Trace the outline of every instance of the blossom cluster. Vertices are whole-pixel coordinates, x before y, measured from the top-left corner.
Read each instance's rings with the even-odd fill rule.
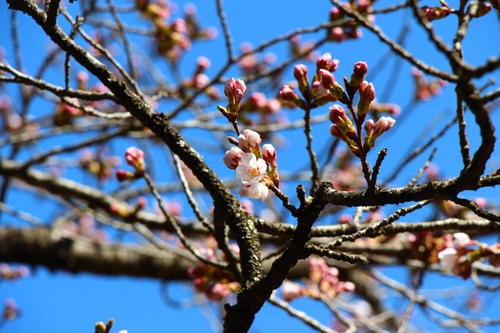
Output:
[[[269,192],[269,186],[279,186],[279,177],[277,163],[277,155],[276,150],[272,144],[264,144],[261,149],[261,145],[262,139],[258,133],[247,128],[237,139],[232,138],[237,147],[233,147],[227,151],[223,159],[224,164],[229,168],[236,170],[237,177],[241,182],[240,195],[244,196],[248,196],[254,199],[266,199]]]
[[[21,313],[16,303],[13,299],[8,299],[6,300],[5,301],[4,308],[2,312],[2,318],[5,320],[13,320],[19,317]]]
[[[238,64],[244,76],[254,76],[261,75],[266,72],[270,65],[274,63],[276,59],[276,55],[272,53],[266,53],[261,59],[255,54],[250,54],[253,50],[252,44],[248,43],[243,43],[240,48],[241,54],[248,54],[241,58]]]
[[[204,294],[209,300],[216,301],[221,301],[231,293],[236,292],[240,289],[240,284],[234,280],[233,276],[227,271],[205,263],[199,263],[197,266],[189,268],[188,271],[189,276],[193,279],[195,289],[199,292]],[[217,261],[221,259],[226,260],[225,256],[216,251],[216,241],[209,237],[206,242],[206,246],[198,250],[199,254],[208,259],[213,261]],[[234,253],[239,253],[238,247],[232,244],[231,249]]]
[[[414,101],[424,101],[428,100],[432,97],[440,93],[443,86],[447,84],[447,82],[441,79],[436,79],[430,81],[426,79],[421,71],[413,67],[412,71],[413,79],[414,77],[415,86]]]
[[[315,299],[319,299],[323,298],[332,299],[341,293],[354,291],[355,285],[349,281],[339,281],[339,272],[337,268],[328,266],[324,259],[320,258],[312,258],[310,261],[309,272],[309,276],[305,281],[305,285],[296,283],[289,281],[285,281],[282,286],[281,293],[284,300],[289,301],[299,297],[307,297]]]
[[[29,275],[29,269],[25,266],[23,266],[13,267],[7,264],[0,264],[0,279],[11,280],[16,280],[22,278],[23,278]]]
[[[192,42],[199,40],[212,39],[216,37],[216,32],[214,28],[202,29],[196,16],[196,7],[190,4],[185,7],[184,17],[175,19],[171,22],[166,21],[171,17],[173,10],[169,2],[160,0],[156,1],[152,0],[136,0],[136,7],[144,18],[148,19],[153,23],[155,35],[157,53],[172,61],[177,61],[184,51],[190,49]]]
[[[351,39],[357,39],[361,37],[362,33],[356,21],[346,18],[343,12],[338,7],[333,7],[330,12],[330,22],[338,22],[340,23],[330,29],[328,35],[329,40],[340,42]],[[366,17],[368,21],[373,22],[374,20],[374,16],[369,14],[371,7],[375,0],[360,0],[356,2],[350,1],[341,5],[344,7],[353,10]]]
[[[251,94],[241,103],[239,112],[238,121],[246,125],[263,124],[269,124],[273,119],[279,121],[287,121],[280,112],[281,108],[281,102],[275,98],[267,98],[263,93],[255,92]],[[258,121],[254,121],[250,118],[250,114],[258,114],[260,117]]]
[[[197,58],[197,64],[194,72],[191,78],[182,82],[180,92],[182,96],[185,89],[200,89],[204,88],[204,92],[209,98],[214,99],[219,99],[219,92],[217,88],[213,86],[206,87],[210,80],[208,76],[204,72],[210,67],[211,63],[209,59],[203,56]]]
[[[353,119],[349,118],[345,109],[340,105],[336,104],[330,107],[329,119],[333,123],[330,127],[330,133],[345,142],[349,148],[351,152],[358,156],[365,154],[374,147],[376,140],[385,132],[392,128],[395,123],[393,118],[386,116],[379,118],[376,122],[370,119],[364,123],[366,117],[375,98],[375,90],[373,84],[364,80],[364,77],[368,70],[367,64],[363,62],[359,62],[354,65],[354,69],[350,81],[345,79],[346,90],[348,97],[344,100],[339,100],[347,105]],[[323,72],[322,80],[329,90],[338,89],[333,87],[331,76]],[[353,101],[356,92],[360,93],[356,112],[354,112]],[[364,139],[361,138],[361,128],[364,125],[365,134]]]
[[[490,246],[484,243],[473,240],[465,233],[454,233],[450,242],[446,242],[446,247],[441,251],[438,254],[439,261],[443,269],[450,274],[458,275],[465,279],[466,279],[470,276],[472,269],[472,264],[482,258],[488,258],[490,264],[496,267],[500,267],[500,243],[497,243]],[[476,246],[477,248],[469,248],[469,246]]]
[[[444,18],[453,13],[457,13],[457,11],[449,6],[445,1],[441,0],[441,6],[432,7],[424,6],[421,7],[420,10],[421,15],[425,17],[428,21],[432,21]],[[488,1],[470,1],[467,9],[466,7],[465,12],[470,12],[472,16],[477,18],[485,15],[491,11],[492,6],[498,9],[499,2],[495,0],[487,2]]]

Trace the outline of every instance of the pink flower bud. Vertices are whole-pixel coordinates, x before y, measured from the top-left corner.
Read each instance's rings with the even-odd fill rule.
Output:
[[[242,156],[243,156],[243,151],[236,147],[232,148],[226,152],[225,156],[223,159],[224,164],[229,168],[231,169],[235,169],[240,165]]]
[[[79,71],[76,76],[77,81],[78,89],[86,89],[88,83],[89,77],[89,75],[84,71]]]
[[[487,200],[484,198],[480,197],[473,200],[473,201],[478,207],[482,209],[485,208],[486,204],[487,204]]]
[[[201,56],[197,58],[197,65],[200,70],[205,70],[210,67],[210,61],[207,57]]]
[[[329,36],[331,40],[338,42],[340,42],[346,39],[346,36],[344,31],[343,28],[339,27],[335,27],[331,29],[330,32]]]
[[[264,144],[262,148],[262,157],[266,162],[270,164],[274,167],[277,165],[277,154],[275,148],[270,144]]]
[[[254,150],[259,149],[259,146],[262,140],[259,134],[256,132],[249,129],[245,129],[243,134],[241,134],[238,138],[238,146],[245,152],[251,152]]]
[[[250,103],[257,109],[264,109],[267,103],[265,95],[263,93],[255,92],[250,95],[248,99],[249,103]]]
[[[374,134],[372,134],[376,137],[378,137],[383,133],[387,131],[394,126],[395,122],[394,118],[388,117],[381,117],[377,122],[375,125],[374,130]]]
[[[337,7],[333,7],[330,11],[330,21],[334,21],[337,20],[342,19],[344,15],[343,14]]]
[[[373,120],[371,119],[370,119],[366,121],[365,126],[365,131],[368,133],[372,133],[375,127],[375,124]]]
[[[267,101],[267,103],[266,108],[265,108],[268,113],[273,114],[278,112],[281,108],[281,103],[276,98],[272,98]]]
[[[341,105],[335,104],[336,105],[332,105],[329,109],[330,109],[329,118],[332,123],[336,124],[343,123],[347,117],[344,109]]]
[[[136,204],[136,209],[139,210],[144,209],[146,207],[147,203],[147,201],[145,197],[141,197],[139,198],[138,199],[138,200]]]
[[[329,89],[333,88],[333,85],[336,80],[334,75],[328,71],[324,69],[320,69],[318,72],[319,75],[321,80],[322,85],[326,88]]]
[[[324,69],[330,72],[337,70],[338,65],[339,61],[337,59],[333,60],[332,61],[332,57],[330,53],[326,53],[317,59],[316,63],[317,71],[321,70],[319,69]]]
[[[360,94],[360,99],[363,99],[364,101],[369,102],[373,101],[375,97],[375,90],[373,84],[366,81],[362,81],[359,88]]]
[[[246,94],[247,90],[244,81],[235,79],[236,78],[232,78],[225,84],[224,91],[225,95],[227,96],[230,102],[235,102],[231,104],[239,104],[243,96]]]
[[[293,71],[294,76],[299,84],[300,85],[305,83],[307,86],[308,78],[307,74],[308,70],[306,66],[302,64],[299,64],[294,67],[294,73]]]
[[[348,140],[347,139],[346,136],[342,133],[337,125],[333,124],[334,125],[331,125],[329,129],[332,136],[336,137],[344,141]]]
[[[284,85],[282,89],[281,89],[279,93],[279,97],[284,101],[288,101],[293,103],[296,105],[298,105],[301,99],[300,98],[289,85]]]
[[[125,170],[124,170],[121,169],[116,172],[116,177],[119,182],[122,182],[128,179],[127,175],[129,173]]]
[[[125,153],[125,159],[127,163],[133,167],[138,171],[144,171],[145,166],[144,157],[144,153],[141,149],[134,147],[128,147]]]
[[[351,80],[350,85],[355,88],[359,87],[359,86],[364,79],[365,75],[368,71],[368,67],[366,63],[364,62],[357,62],[354,66],[353,74],[351,76]]]
[[[194,87],[199,89],[204,87],[208,84],[210,80],[207,75],[203,74],[204,73],[200,73],[196,75],[195,75],[193,79],[193,85]]]

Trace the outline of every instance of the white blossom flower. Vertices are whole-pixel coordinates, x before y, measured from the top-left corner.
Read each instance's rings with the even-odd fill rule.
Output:
[[[447,271],[451,273],[453,268],[455,265],[457,261],[458,257],[456,249],[452,248],[447,248],[438,253],[438,257],[440,261],[442,268]]]
[[[467,246],[470,242],[471,241],[469,236],[465,233],[454,233],[453,236],[453,243],[454,247],[458,248],[462,248]]]
[[[261,200],[266,199],[268,195],[269,191],[268,187],[264,184],[260,182],[254,182],[256,183],[245,184],[240,188],[240,192],[239,192],[241,196],[248,196],[254,199]]]
[[[244,153],[241,159],[241,163],[236,169],[237,176],[240,181],[245,185],[259,182],[263,178],[266,173],[267,167],[266,163],[262,158],[257,159],[253,153]]]

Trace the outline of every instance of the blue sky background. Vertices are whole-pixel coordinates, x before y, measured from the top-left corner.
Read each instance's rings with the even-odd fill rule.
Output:
[[[161,297],[161,282],[147,279],[106,278],[89,274],[75,275],[38,268],[27,278],[16,282],[0,281],[0,300],[13,297],[22,309],[22,317],[1,327],[0,332],[13,333],[29,332],[74,333],[92,333],[95,321],[115,318],[115,332],[119,329],[128,329],[130,333],[151,332],[210,332],[203,310],[197,307],[178,309],[168,306]],[[331,7],[328,1],[257,1],[249,2],[225,1],[225,9],[236,48],[243,42],[251,42],[254,46],[299,27],[310,27],[326,21]],[[384,145],[390,151],[383,165],[379,179],[384,179],[400,161],[410,144],[430,120],[443,111],[449,111],[449,116],[435,125],[432,135],[451,118],[455,109],[455,100],[451,84],[440,95],[428,102],[420,103],[403,125]],[[387,50],[370,31],[363,30],[363,38],[359,41],[326,44],[320,48],[320,53],[329,52],[341,62],[336,77],[349,76],[356,61],[366,61],[371,69]],[[197,57],[203,54],[211,59],[212,65],[207,74],[214,75],[226,60],[222,33],[216,16],[215,1],[193,1],[198,9],[198,15],[203,25],[217,27],[220,36],[214,41],[196,44],[183,60],[181,68],[187,78],[192,71]],[[491,13],[481,19],[473,21],[464,48],[465,60],[474,65],[482,64],[489,56],[499,54],[498,17]],[[377,22],[394,40],[404,23],[409,20],[412,28],[406,46],[415,56],[443,70],[450,69],[445,59],[437,54],[421,30],[408,15],[400,12],[377,18]],[[35,24],[23,14],[18,19],[25,66],[32,75],[45,55],[49,43]],[[309,328],[271,305],[266,305],[257,316],[252,332],[310,332]],[[440,140],[435,160],[443,175],[448,177],[456,175],[462,166],[455,126]],[[302,129],[282,132],[288,144],[277,152],[280,168],[284,170],[297,170],[303,167],[307,158],[306,152],[295,148],[305,146]],[[38,216],[47,222],[58,212],[57,206],[44,204],[37,198],[12,190],[7,202],[14,207],[30,212],[36,207]],[[403,61],[399,81],[390,83],[395,89],[387,102],[406,106],[413,95],[413,82],[410,78],[411,65]],[[6,49],[8,62],[13,63],[9,33],[9,13],[3,0],[0,4],[0,45]],[[292,304],[299,309],[309,312],[324,324],[329,323],[331,316],[325,307],[311,300],[299,299]],[[442,277],[431,273],[422,289],[431,290],[458,285],[461,281],[457,278]],[[318,153],[331,139],[326,123],[313,126],[314,146]],[[417,172],[428,156],[427,152],[410,164],[392,185],[403,185]],[[234,176],[233,172],[223,167],[221,152],[204,154],[207,161],[222,177]],[[192,298],[191,288],[188,284],[172,283],[168,289],[176,299]],[[433,24],[445,40],[449,41],[455,21],[452,17]],[[394,57],[374,81],[379,97],[385,88]],[[174,172],[167,166],[166,159],[160,154],[162,160],[156,166],[158,180],[171,180]],[[499,204],[498,189],[488,188],[475,193],[467,193],[468,197],[483,196],[493,203]],[[478,146],[479,138],[470,113],[467,113],[468,133],[472,149]],[[196,148],[205,132],[193,130],[182,132]],[[288,44],[284,43],[270,49],[278,56],[278,63],[287,58]],[[484,299],[489,316],[499,309],[500,303],[488,296]],[[63,71],[50,71],[46,78],[56,84],[63,84]],[[36,113],[47,114],[53,110],[49,104],[37,98]],[[75,137],[67,136],[45,141],[47,146],[37,148],[43,151],[53,144],[62,144]],[[391,276],[405,281],[407,274],[403,269],[385,269]],[[417,221],[427,216],[429,209],[406,217],[405,221]],[[118,153],[134,141],[122,140],[112,147]],[[85,176],[75,171],[67,171],[65,175],[86,183]],[[486,172],[499,168],[499,155],[496,153]],[[389,295],[388,300],[398,310],[407,305]],[[424,320],[417,322],[422,329],[437,330],[434,325]],[[285,111],[290,119],[299,119],[303,115],[298,111]],[[317,40],[323,34],[308,34],[302,40]],[[151,46],[138,38],[134,42],[145,50]],[[377,8],[392,5],[394,1],[378,1]],[[370,163],[374,164],[377,148],[369,154]],[[16,220],[3,217],[7,224],[21,225]],[[168,112],[172,105],[162,104],[159,110]],[[282,188],[293,197],[293,185]],[[494,124],[499,124],[498,111],[492,114]],[[312,112],[319,115],[327,111],[326,106]],[[208,306],[215,315],[220,308],[213,304]],[[287,81],[293,79],[291,69],[285,72]],[[110,183],[105,190],[116,189],[117,183]],[[25,151],[20,158],[27,158],[34,151]],[[241,76],[236,69],[226,76]],[[425,1],[422,5],[437,5],[439,2]],[[154,148],[155,153],[164,154],[164,148]],[[138,19],[130,17],[129,25],[136,24]],[[179,8],[183,8],[186,1],[178,1]],[[68,4],[70,10],[78,8],[76,4]],[[17,90],[13,85],[8,90],[15,94]],[[500,79],[497,72],[485,78],[493,77]],[[498,326],[488,331],[498,333]],[[166,71],[166,67],[159,61],[159,66]],[[459,1],[449,1],[453,7]],[[313,63],[307,63],[312,71]],[[417,310],[415,315],[423,318]]]

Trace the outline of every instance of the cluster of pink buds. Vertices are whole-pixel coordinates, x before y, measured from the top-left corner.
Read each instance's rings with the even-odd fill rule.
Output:
[[[141,15],[151,21],[154,27],[157,51],[161,55],[166,56],[169,60],[176,61],[181,56],[183,52],[191,47],[192,42],[199,40],[211,39],[215,37],[216,33],[213,28],[205,29],[201,28],[196,17],[196,9],[193,4],[186,6],[184,18],[178,18],[169,22],[166,21],[171,17],[173,10],[169,3],[165,1],[141,0],[136,0],[136,8],[140,11]]]
[[[267,99],[263,93],[258,92],[254,92],[247,98],[241,103],[239,114],[239,121],[246,125],[251,125],[255,123],[246,115],[252,113],[256,113],[260,115],[260,120],[256,123],[263,124],[267,124],[271,121],[270,117],[275,117],[280,113],[281,107],[281,102],[275,98],[271,98]]]
[[[210,60],[203,56],[202,56],[197,59],[197,65],[191,79],[187,80],[183,82],[181,87],[184,89],[188,88],[195,89],[200,89],[205,87],[209,83],[210,79],[204,72],[210,67]],[[215,86],[211,86],[204,89],[204,93],[211,99],[219,99],[219,92]]]
[[[439,94],[441,92],[441,88],[447,84],[447,82],[441,79],[431,80],[433,81],[428,81],[424,76],[422,72],[415,68],[413,68],[412,73],[415,83],[415,88],[414,99],[417,101],[424,101],[428,100],[435,95]]]
[[[108,156],[106,149],[100,149],[96,152],[89,150],[84,150],[80,155],[79,159],[79,163],[80,167],[92,175],[96,176],[101,182],[113,176],[113,169],[121,163],[120,158],[116,156]]]
[[[0,264],[0,279],[11,280],[15,280],[26,277],[29,275],[29,269],[25,266],[23,266],[13,267],[7,264]]]
[[[68,125],[72,124],[75,118],[82,115],[83,113],[81,110],[66,103],[60,102],[56,106],[53,116],[53,122],[55,126],[61,126]],[[78,100],[73,98],[67,98],[76,104],[79,104]]]
[[[432,21],[444,18],[448,16],[449,14],[454,12],[454,10],[447,5],[445,1],[441,1],[442,6],[436,7],[432,7],[424,6],[420,8],[421,15],[425,17],[428,21]]]
[[[362,34],[357,23],[353,20],[347,19],[342,11],[338,7],[333,7],[330,12],[330,22],[338,22],[338,25],[336,25],[329,30],[328,36],[329,40],[340,42],[351,39],[356,39],[361,38]],[[370,22],[374,22],[374,16],[369,14],[371,7],[375,0],[360,0],[358,1],[349,1],[349,3],[343,3],[342,6],[355,11],[366,17]]]
[[[366,120],[365,129],[366,135],[364,141],[364,145],[365,145],[364,149],[367,151],[371,149],[374,145],[377,138],[381,136],[382,134],[390,129],[394,126],[395,122],[394,118],[388,117],[382,117],[377,120],[376,124],[372,119]]]
[[[310,260],[309,273],[309,277],[305,280],[306,284],[304,285],[286,281],[283,284],[281,292],[282,296],[286,301],[290,301],[298,297],[309,297],[315,299],[327,298],[332,299],[341,293],[354,291],[355,285],[349,281],[340,281],[338,276],[339,272],[337,268],[328,266],[324,259],[320,258],[313,258]]]
[[[242,184],[240,191],[241,196],[248,196],[255,199],[266,199],[269,191],[267,187],[272,185],[279,186],[279,175],[277,165],[277,154],[275,148],[270,144],[264,144],[261,149],[260,145],[262,140],[259,134],[251,130],[247,129],[236,139],[230,137],[230,141],[239,147],[234,147],[227,151],[223,159],[224,163],[228,168],[236,170],[237,176]]]
[[[232,78],[225,84],[224,92],[228,99],[228,103],[226,108],[219,105],[217,107],[220,112],[235,126],[239,114],[240,104],[242,99],[246,93],[247,89],[244,81]]]
[[[7,299],[5,302],[4,308],[2,314],[2,318],[5,320],[13,320],[19,317],[21,313],[15,301],[11,299]]]
[[[258,58],[256,54],[249,54],[242,57],[238,64],[240,68],[245,76],[254,76],[261,75],[267,71],[270,65],[274,63],[276,59],[276,55],[272,53],[266,53],[262,58]],[[251,53],[254,47],[249,43],[243,43],[240,48],[242,54]]]
[[[330,127],[330,132],[333,136],[337,137],[346,143],[352,153],[360,157],[373,148],[376,140],[379,136],[393,127],[395,120],[389,117],[383,117],[378,119],[376,123],[371,119],[367,121],[364,127],[365,131],[364,143],[360,136],[362,127],[368,113],[375,98],[375,90],[373,84],[364,80],[366,74],[368,70],[367,64],[363,62],[357,62],[354,67],[350,82],[347,78],[343,78],[346,88],[346,92],[340,101],[347,105],[350,111],[353,121],[350,119],[345,110],[341,105],[334,105],[330,107],[330,112],[329,116],[330,120],[333,124]],[[355,113],[352,102],[357,91],[359,94],[359,99],[357,105],[357,110]]]
[[[344,91],[341,85],[337,82],[335,76],[331,73],[337,70],[339,61],[332,58],[331,53],[325,53],[316,60],[316,70],[310,85],[308,75],[308,68],[302,64],[295,65],[293,73],[300,91],[303,97],[302,98],[296,93],[291,85],[284,85],[279,94],[280,100],[287,106],[305,108],[308,101],[310,107],[314,108],[336,100],[346,101],[347,96]]]
[[[469,277],[471,273],[471,267],[474,262],[487,257],[490,264],[496,267],[500,266],[500,243],[489,246],[487,244],[472,240],[466,233],[456,233],[452,235],[452,240],[446,244],[447,247],[438,253],[439,262],[444,270],[449,273],[458,275],[465,279]],[[479,247],[476,249],[467,248],[472,245]]]
[[[121,203],[115,202],[110,203],[109,208],[109,212],[111,215],[119,217],[125,219],[130,218],[135,216],[142,210],[147,206],[147,201],[145,197],[139,197],[134,207],[131,209]]]
[[[105,230],[97,228],[97,224],[93,216],[88,214],[84,214],[75,222],[71,222],[64,226],[63,235],[67,237],[74,237],[78,236],[80,237],[84,237],[96,243],[102,244],[106,243],[108,239],[108,235]]]
[[[127,180],[133,180],[138,179],[142,177],[145,171],[145,166],[144,153],[141,149],[134,147],[128,147],[125,152],[125,159],[127,163],[135,169],[135,172],[132,172],[121,169],[116,172],[116,176],[117,180],[121,182]]]
[[[194,283],[195,289],[199,292],[204,294],[210,301],[221,301],[231,293],[237,292],[240,288],[240,284],[234,280],[233,276],[226,271],[205,263],[201,263],[196,266],[188,269],[188,273]],[[216,242],[211,238],[206,239],[206,246],[198,250],[199,254],[212,261],[226,260],[225,256],[220,254],[216,249]],[[237,254],[239,254],[239,249],[235,246],[231,246],[232,251]]]

